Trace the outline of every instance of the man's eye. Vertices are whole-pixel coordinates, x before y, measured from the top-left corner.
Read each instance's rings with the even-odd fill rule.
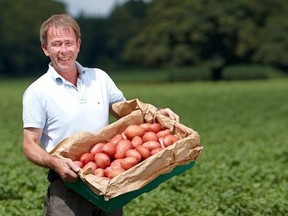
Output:
[[[68,46],[72,46],[73,44],[73,42],[67,42],[66,45]]]
[[[52,46],[57,47],[61,46],[61,43],[53,43]]]

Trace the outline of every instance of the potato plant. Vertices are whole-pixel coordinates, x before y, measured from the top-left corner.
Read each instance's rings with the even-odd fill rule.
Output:
[[[182,123],[198,131],[201,136],[201,143],[204,148],[199,160],[193,168],[161,184],[155,189],[136,198],[123,207],[125,215],[134,216],[173,216],[178,215],[182,216],[199,215],[203,216],[250,215],[256,216],[269,215],[287,215],[288,173],[287,167],[288,163],[287,136],[288,108],[287,96],[288,88],[288,80],[273,80],[241,82],[204,82],[165,84],[138,85],[125,83],[118,84],[128,99],[138,97],[141,101],[150,103],[159,107],[169,107],[179,114]],[[21,80],[0,81],[0,110],[1,114],[0,129],[1,156],[0,183],[0,215],[11,215],[15,216],[32,215],[43,215],[43,201],[48,183],[46,179],[47,170],[34,166],[24,158],[21,147],[22,137],[21,100],[23,92],[29,82]]]

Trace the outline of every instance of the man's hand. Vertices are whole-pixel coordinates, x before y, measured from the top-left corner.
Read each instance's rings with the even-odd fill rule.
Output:
[[[64,181],[76,181],[78,177],[77,173],[80,171],[80,167],[74,163],[71,159],[67,158],[56,158],[56,156],[53,160],[53,167],[52,167],[55,172],[57,172]]]
[[[78,178],[77,174],[80,170],[80,166],[79,168],[71,159],[67,158],[58,158],[48,153],[43,149],[40,146],[40,139],[42,134],[42,130],[41,129],[33,128],[25,128],[23,132],[23,150],[24,154],[28,160],[37,165],[43,167],[47,168],[52,169],[60,175],[63,180],[68,181],[74,181]]]
[[[162,108],[164,109],[159,109],[159,112],[164,115],[170,118],[171,119],[176,121],[179,122],[180,118],[180,117],[169,108]]]

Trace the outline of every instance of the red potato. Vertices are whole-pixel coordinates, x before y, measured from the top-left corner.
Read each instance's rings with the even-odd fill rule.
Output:
[[[161,148],[156,148],[151,151],[151,155],[153,155],[163,150],[163,148],[159,147]]]
[[[111,161],[108,155],[105,154],[100,152],[101,153],[97,153],[95,156],[95,160],[97,167],[102,168],[104,169],[110,165]]]
[[[91,168],[94,174],[95,169],[96,171],[97,166],[95,162],[93,161],[91,161],[87,163],[83,168],[83,170],[84,172]]]
[[[127,140],[123,140],[119,141],[116,147],[116,152],[114,156],[116,159],[120,159],[125,157],[127,150],[132,149],[133,147],[131,143],[131,141]]]
[[[171,134],[166,136],[163,138],[163,144],[165,147],[169,146],[173,144],[180,139],[175,135]]]
[[[121,134],[117,134],[113,137],[112,138],[109,142],[112,143],[117,144],[120,140],[124,139],[123,138]]]
[[[113,158],[116,152],[116,144],[109,142],[110,143],[105,143],[107,144],[103,145],[102,150],[102,152],[109,156],[111,158]]]
[[[147,133],[146,131],[142,138],[144,143],[148,141],[158,141],[158,136],[156,135],[157,134],[151,131],[148,131]]]
[[[125,169],[121,167],[119,168],[111,169],[107,169],[107,176],[110,180],[111,179],[120,174],[124,172],[125,170]]]
[[[127,139],[131,140],[133,137],[138,136],[142,137],[144,135],[145,131],[145,129],[144,129],[138,125],[129,125],[124,131],[124,133],[127,138]]]
[[[141,155],[143,159],[145,159],[151,156],[150,150],[147,148],[141,145],[142,146],[137,146],[136,149]]]
[[[142,144],[143,147],[145,147],[151,151],[154,149],[159,148],[161,148],[161,146],[159,142],[155,141],[151,140],[153,141],[148,141]]]
[[[159,123],[152,123],[150,127],[150,130],[155,133],[157,133],[162,130],[162,125]]]
[[[112,161],[110,165],[110,167],[114,169],[114,168],[118,168],[121,167],[121,163],[120,163],[122,159],[116,159]]]
[[[104,176],[107,177],[109,172],[113,169],[111,168],[113,167],[109,166],[105,168],[104,171]]]
[[[84,163],[79,160],[77,160],[73,162],[75,163],[75,164],[81,168],[83,168],[84,165],[82,164]]]
[[[137,148],[135,147],[143,144],[143,141],[141,137],[137,136],[133,137],[133,139],[131,141],[131,145],[132,143],[133,148]]]
[[[165,129],[160,131],[157,133],[158,138],[167,136],[168,135],[172,134],[170,130],[169,129]]]
[[[96,144],[91,148],[90,153],[93,153],[95,155],[97,153],[102,152],[102,147],[106,144],[104,143],[98,143]]]
[[[129,149],[128,151],[127,149],[126,156],[127,157],[132,157],[136,158],[139,163],[142,159],[142,155],[135,149]]]
[[[81,163],[82,162],[84,166],[89,162],[92,161],[94,161],[94,154],[89,152],[87,152],[83,154],[82,155],[80,158]]]
[[[95,175],[99,177],[105,177],[105,174],[104,169],[100,168],[96,168],[94,172],[94,176]]]
[[[121,166],[126,170],[127,170],[136,165],[136,163],[137,165],[139,161],[134,157],[125,157],[127,158],[123,158],[121,161]]]
[[[146,132],[149,131],[150,131],[151,127],[151,123],[143,123],[138,126],[142,127]]]

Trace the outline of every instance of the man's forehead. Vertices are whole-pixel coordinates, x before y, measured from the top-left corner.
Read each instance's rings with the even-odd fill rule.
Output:
[[[51,37],[55,37],[70,36],[70,37],[72,36],[76,38],[75,32],[74,32],[73,28],[69,26],[70,27],[59,27],[51,26],[48,30],[47,34],[48,38]]]

